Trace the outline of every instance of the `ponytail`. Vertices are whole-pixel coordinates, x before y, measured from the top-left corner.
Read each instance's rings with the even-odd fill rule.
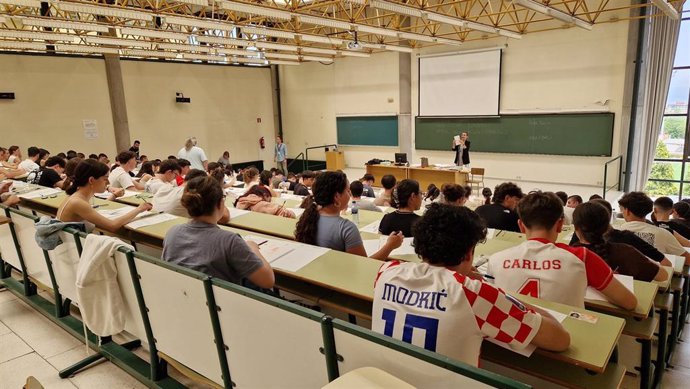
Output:
[[[592,202],[587,202],[577,206],[573,214],[573,223],[577,230],[581,233],[583,237],[590,245],[590,249],[604,259],[608,258],[610,254],[610,245],[605,236],[609,228],[610,215],[607,209],[603,205]]]
[[[316,245],[316,241],[318,222],[320,217],[319,208],[332,205],[336,194],[345,192],[348,187],[347,177],[343,172],[335,171],[330,172],[325,172],[317,175],[312,188],[313,195],[307,196],[300,206],[305,210],[296,224],[295,235],[296,240],[303,243]]]
[[[309,244],[316,245],[317,226],[320,216],[317,205],[312,195],[308,195],[303,201],[301,205],[305,210],[296,224],[295,237],[298,242]]]
[[[397,209],[407,207],[410,199],[413,194],[420,194],[419,185],[417,181],[410,179],[401,180],[393,190],[391,198],[391,206]]]
[[[223,198],[223,191],[219,182],[215,178],[208,176],[195,178],[187,182],[181,199],[181,203],[187,210],[190,216],[195,217],[211,215]]]
[[[67,195],[72,195],[81,187],[85,187],[89,182],[90,178],[98,179],[107,175],[109,171],[107,165],[91,159],[87,159],[80,162],[77,166],[74,173],[74,177],[71,181],[71,184],[66,191]]]

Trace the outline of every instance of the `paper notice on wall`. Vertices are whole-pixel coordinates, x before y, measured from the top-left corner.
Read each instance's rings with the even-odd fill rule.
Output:
[[[89,140],[97,139],[98,137],[98,132],[97,121],[92,119],[84,119],[83,122],[84,137]]]

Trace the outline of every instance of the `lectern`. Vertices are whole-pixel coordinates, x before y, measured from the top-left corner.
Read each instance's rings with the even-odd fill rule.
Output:
[[[344,157],[344,153],[341,151],[325,151],[326,157],[326,169],[329,171],[343,170],[345,168]]]

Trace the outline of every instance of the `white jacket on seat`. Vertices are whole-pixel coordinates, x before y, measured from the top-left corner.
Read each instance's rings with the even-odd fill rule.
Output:
[[[112,237],[93,234],[89,234],[86,239],[80,259],[77,271],[76,282],[78,301],[83,320],[89,329],[95,334],[101,336],[110,336],[122,332],[125,326],[125,309],[117,278],[117,270],[114,259],[115,252],[119,246],[124,246],[133,250],[131,246],[124,243],[120,240]]]

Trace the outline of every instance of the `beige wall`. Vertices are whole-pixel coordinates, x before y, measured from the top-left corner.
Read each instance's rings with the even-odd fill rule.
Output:
[[[127,61],[122,61],[122,69],[131,138],[142,140],[142,153],[155,158],[163,158],[170,154],[176,154],[183,144],[186,136],[193,135],[199,139],[199,145],[204,148],[210,161],[215,161],[227,149],[231,154],[231,161],[263,160],[272,163],[274,124],[270,72],[269,68],[250,68]],[[8,55],[0,55],[0,90],[16,93],[17,99],[13,101],[0,101],[0,143],[4,148],[14,143],[25,149],[31,145],[43,146],[54,153],[74,149],[88,154],[104,152],[112,156],[116,153],[105,69],[103,59]],[[97,140],[87,140],[82,129],[82,119],[97,119],[99,135]],[[193,100],[190,105],[175,103],[175,92],[182,92]],[[266,139],[267,148],[261,152],[258,140],[263,135]]]
[[[599,24],[590,32],[575,28],[526,35],[522,40],[508,40],[509,46],[504,50],[502,72],[501,113],[511,113],[607,110],[616,113],[613,156],[621,152],[621,130],[628,33],[628,22]],[[335,116],[339,113],[362,114],[386,112],[397,112],[398,102],[386,105],[388,96],[397,96],[398,80],[396,53],[374,55],[368,59],[337,59],[334,66],[310,65],[281,69],[281,85],[284,131],[287,141],[319,143],[336,139]],[[472,153],[473,165],[487,168],[487,177],[590,185],[596,185],[602,180],[603,164],[608,158],[484,153]],[[391,158],[395,148],[381,148],[347,147],[346,165],[359,168],[370,158]],[[493,39],[479,42],[468,42],[460,48],[435,48],[424,50],[421,55],[447,50],[457,51],[499,46],[506,40]],[[412,162],[418,161],[421,156],[429,157],[431,163],[453,163],[453,152],[413,150]],[[412,55],[412,88],[413,116],[417,114],[417,56]],[[350,85],[346,90],[342,90],[342,85]],[[293,148],[291,156],[299,152]]]
[[[7,147],[14,144],[20,146],[25,157],[28,146],[43,147],[54,153],[73,149],[87,154],[104,152],[110,155],[115,153],[113,126],[103,59],[64,58],[40,56],[0,55],[0,90],[4,92],[14,92],[17,100],[0,100],[0,146]],[[90,141],[84,136],[83,119],[96,119],[98,128],[98,138]]]

